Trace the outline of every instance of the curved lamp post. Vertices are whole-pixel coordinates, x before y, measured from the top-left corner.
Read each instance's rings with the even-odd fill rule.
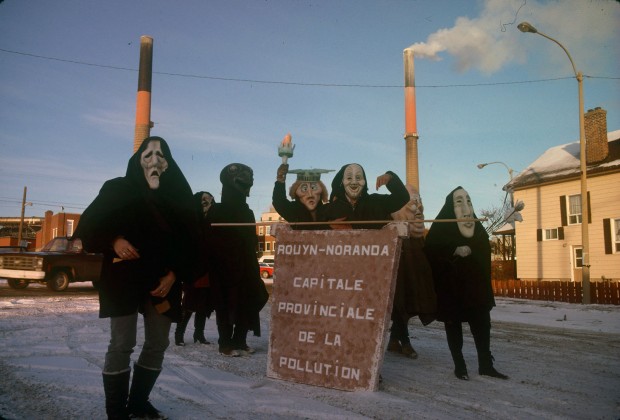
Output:
[[[510,179],[512,182],[514,170],[508,166],[508,165],[503,162],[499,161],[493,161],[495,162],[490,162],[477,164],[477,168],[480,169],[484,168],[486,166],[493,164],[500,164],[504,166],[507,169]],[[511,205],[515,206],[514,205],[514,200],[512,191],[510,188],[509,192],[511,201]]]
[[[580,149],[581,196],[582,225],[582,286],[583,292],[582,303],[586,304],[590,304],[590,274],[589,251],[589,242],[588,221],[589,219],[587,201],[587,168],[584,117],[583,80],[583,72],[577,71],[572,58],[567,49],[559,42],[553,38],[539,31],[527,22],[522,22],[516,27],[522,32],[526,32],[538,34],[552,41],[561,47],[568,57],[572,66],[578,84],[579,104]]]

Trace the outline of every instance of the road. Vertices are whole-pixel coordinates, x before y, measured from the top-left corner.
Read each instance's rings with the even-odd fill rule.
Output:
[[[154,404],[175,419],[213,418],[232,419],[445,419],[512,419],[517,418],[620,419],[620,334],[596,326],[620,321],[619,308],[501,299],[493,312],[492,348],[498,370],[511,376],[507,381],[478,376],[473,340],[465,327],[464,355],[470,369],[470,382],[454,378],[442,324],[435,322],[424,328],[417,319],[408,326],[413,343],[420,356],[414,361],[392,353],[386,353],[381,370],[383,381],[378,392],[347,392],[266,378],[271,310],[269,303],[261,313],[262,337],[249,337],[249,344],[259,350],[252,357],[228,358],[219,356],[216,345],[189,344],[184,347],[171,346],[167,352],[162,375],[152,395]],[[97,297],[91,287],[72,285],[67,292],[53,294],[40,285],[21,292],[21,297],[6,297],[7,287],[0,285],[0,418],[14,419],[29,418],[102,418],[104,412],[100,373],[109,335],[109,322],[97,318]],[[534,313],[547,313],[551,308],[553,326],[527,324]],[[206,338],[214,342],[218,339],[215,321],[207,321]],[[589,319],[584,329],[569,322],[585,315]]]
[[[22,298],[42,296],[83,296],[96,295],[97,291],[93,287],[91,282],[83,282],[71,283],[66,291],[56,292],[49,289],[44,285],[36,283],[32,283],[23,289],[13,289],[9,287],[5,279],[0,279],[0,296]]]

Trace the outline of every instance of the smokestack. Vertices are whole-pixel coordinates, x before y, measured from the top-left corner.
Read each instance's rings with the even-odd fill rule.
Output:
[[[419,191],[418,151],[417,142],[419,137],[417,131],[415,95],[414,62],[414,53],[411,48],[407,48],[403,52],[405,79],[405,132],[404,137],[406,145],[406,182],[414,187]]]
[[[152,55],[153,41],[152,37],[146,36],[141,36],[140,52],[139,76],[137,97],[136,118],[134,141],[133,152],[137,151],[144,139],[150,136],[150,129],[153,125],[150,119],[151,107],[151,92],[152,70]]]

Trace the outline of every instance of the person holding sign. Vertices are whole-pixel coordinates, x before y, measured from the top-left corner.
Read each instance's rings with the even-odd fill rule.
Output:
[[[257,337],[261,335],[259,313],[266,303],[269,296],[264,283],[260,276],[259,267],[256,257],[257,242],[254,213],[245,201],[253,184],[253,172],[250,167],[239,163],[231,163],[221,170],[222,195],[220,203],[214,203],[208,213],[207,220],[212,224],[210,240],[213,245],[210,264],[211,285],[214,301],[219,337],[218,341],[220,354],[233,357],[253,354],[255,350],[247,345],[246,338],[248,332],[252,330]],[[231,226],[213,226],[217,223],[225,223]]]
[[[446,196],[445,203],[431,227],[426,239],[426,252],[432,267],[438,303],[438,320],[444,322],[448,344],[455,367],[454,373],[457,378],[464,380],[469,379],[465,361],[462,354],[463,338],[462,323],[467,321],[473,336],[478,356],[479,374],[504,379],[509,378],[495,369],[493,365],[493,357],[490,350],[490,333],[491,327],[490,312],[495,303],[491,282],[491,251],[488,234],[476,216],[469,195],[466,190],[459,186]],[[451,221],[440,222],[447,219]]]
[[[331,170],[318,169],[296,170],[288,171],[288,164],[283,163],[279,167],[277,173],[277,179],[274,185],[272,197],[272,203],[276,211],[287,221],[291,223],[298,222],[317,222],[317,216],[328,197],[327,189],[320,179],[321,173],[331,172]],[[285,188],[286,174],[291,173],[298,175],[296,181],[292,184],[289,190],[289,195],[293,201],[289,201],[286,196]],[[320,224],[300,227],[304,229],[325,229]]]
[[[392,214],[393,219],[399,221],[409,221],[409,237],[403,239],[392,313],[392,325],[387,350],[402,354],[414,360],[419,356],[411,344],[407,327],[409,319],[417,315],[424,325],[428,325],[435,319],[436,301],[431,268],[424,251],[424,218],[422,201],[417,189],[408,183],[406,187],[410,197],[409,202],[398,211]]]
[[[376,185],[377,191],[381,186],[385,185],[391,194],[369,194],[365,172],[361,165],[354,163],[343,165],[332,181],[332,190],[330,196],[330,201],[322,215],[327,221],[384,221],[391,220],[391,213],[398,211],[409,201],[409,193],[400,179],[394,172],[389,171],[377,178]],[[372,223],[370,224],[351,224],[353,229],[376,229],[381,227],[386,223]]]

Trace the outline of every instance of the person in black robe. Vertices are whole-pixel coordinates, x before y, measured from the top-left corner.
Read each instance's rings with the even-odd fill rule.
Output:
[[[398,211],[391,215],[395,221],[409,221],[409,236],[403,239],[397,277],[392,314],[392,323],[387,350],[402,354],[412,359],[416,359],[418,355],[412,345],[409,337],[408,324],[410,318],[418,315],[423,325],[428,325],[435,319],[436,307],[436,299],[431,268],[424,251],[425,241],[424,236],[425,232],[424,221],[424,207],[418,191],[412,186],[407,183],[406,187],[410,195],[410,201]]]
[[[297,179],[291,186],[289,190],[289,195],[292,201],[287,200],[285,188],[286,174],[289,173],[288,164],[281,164],[278,169],[277,176],[272,195],[272,204],[277,213],[289,223],[302,222],[314,222],[318,221],[317,214],[320,214],[323,205],[327,202],[328,196],[327,189],[320,179],[322,173],[330,172],[331,170],[316,169],[300,170],[293,170],[289,172],[297,174]],[[318,230],[327,228],[323,225],[293,225],[293,229],[297,229]]]
[[[253,331],[255,336],[261,336],[259,313],[266,303],[269,296],[260,274],[256,251],[258,242],[255,227],[255,216],[246,201],[253,183],[253,172],[250,167],[239,163],[231,163],[220,172],[220,180],[222,184],[222,193],[221,202],[215,203],[209,211],[208,220],[212,225],[210,239],[213,251],[210,266],[211,289],[213,294],[219,338],[218,342],[220,354],[233,357],[252,354],[256,351],[247,344],[246,338],[249,331]],[[228,226],[217,226],[218,223],[232,225]]]
[[[500,373],[493,367],[493,359],[490,349],[490,333],[491,327],[490,312],[495,303],[491,282],[491,251],[488,234],[476,216],[469,195],[466,190],[459,186],[447,195],[444,205],[436,218],[437,220],[456,219],[461,221],[441,222],[437,221],[433,223],[426,238],[426,252],[432,268],[438,304],[437,320],[444,322],[448,344],[455,366],[454,374],[458,379],[469,380],[465,361],[462,354],[463,338],[462,323],[467,321],[473,336],[478,356],[479,374],[505,379],[508,377]]]
[[[74,236],[81,238],[85,251],[104,254],[100,280],[95,283],[99,296],[100,318],[110,318],[111,336],[102,373],[106,402],[106,410],[109,418],[125,418],[129,416],[155,418],[166,418],[147,400],[161,370],[165,351],[168,347],[171,322],[180,319],[182,282],[193,281],[196,244],[197,220],[190,186],[172,157],[169,146],[162,137],[148,137],[129,160],[125,176],[106,181],[97,196],[82,215]],[[136,344],[138,313],[143,314],[145,341],[133,370],[133,379],[129,390],[130,371],[130,356]]]
[[[194,194],[198,212],[201,218],[201,235],[200,262],[205,265],[201,271],[205,273],[193,283],[189,282],[184,284],[183,290],[182,309],[182,318],[177,324],[175,331],[175,344],[178,346],[185,346],[184,336],[186,329],[193,314],[195,313],[194,320],[194,330],[193,337],[194,343],[198,342],[201,344],[211,344],[204,335],[206,322],[213,311],[213,307],[210,290],[208,267],[208,262],[211,251],[208,245],[207,239],[210,234],[210,225],[206,220],[207,215],[210,208],[215,201],[213,195],[209,192],[205,191],[201,191]]]
[[[382,221],[391,219],[391,213],[398,211],[409,201],[409,193],[400,179],[394,172],[389,171],[377,178],[376,183],[376,190],[385,185],[391,194],[369,194],[366,176],[363,168],[359,164],[353,163],[342,166],[332,181],[331,188],[330,201],[321,209],[320,219],[330,221]],[[369,223],[371,224],[333,225],[332,228],[376,229],[381,227],[387,223]]]

